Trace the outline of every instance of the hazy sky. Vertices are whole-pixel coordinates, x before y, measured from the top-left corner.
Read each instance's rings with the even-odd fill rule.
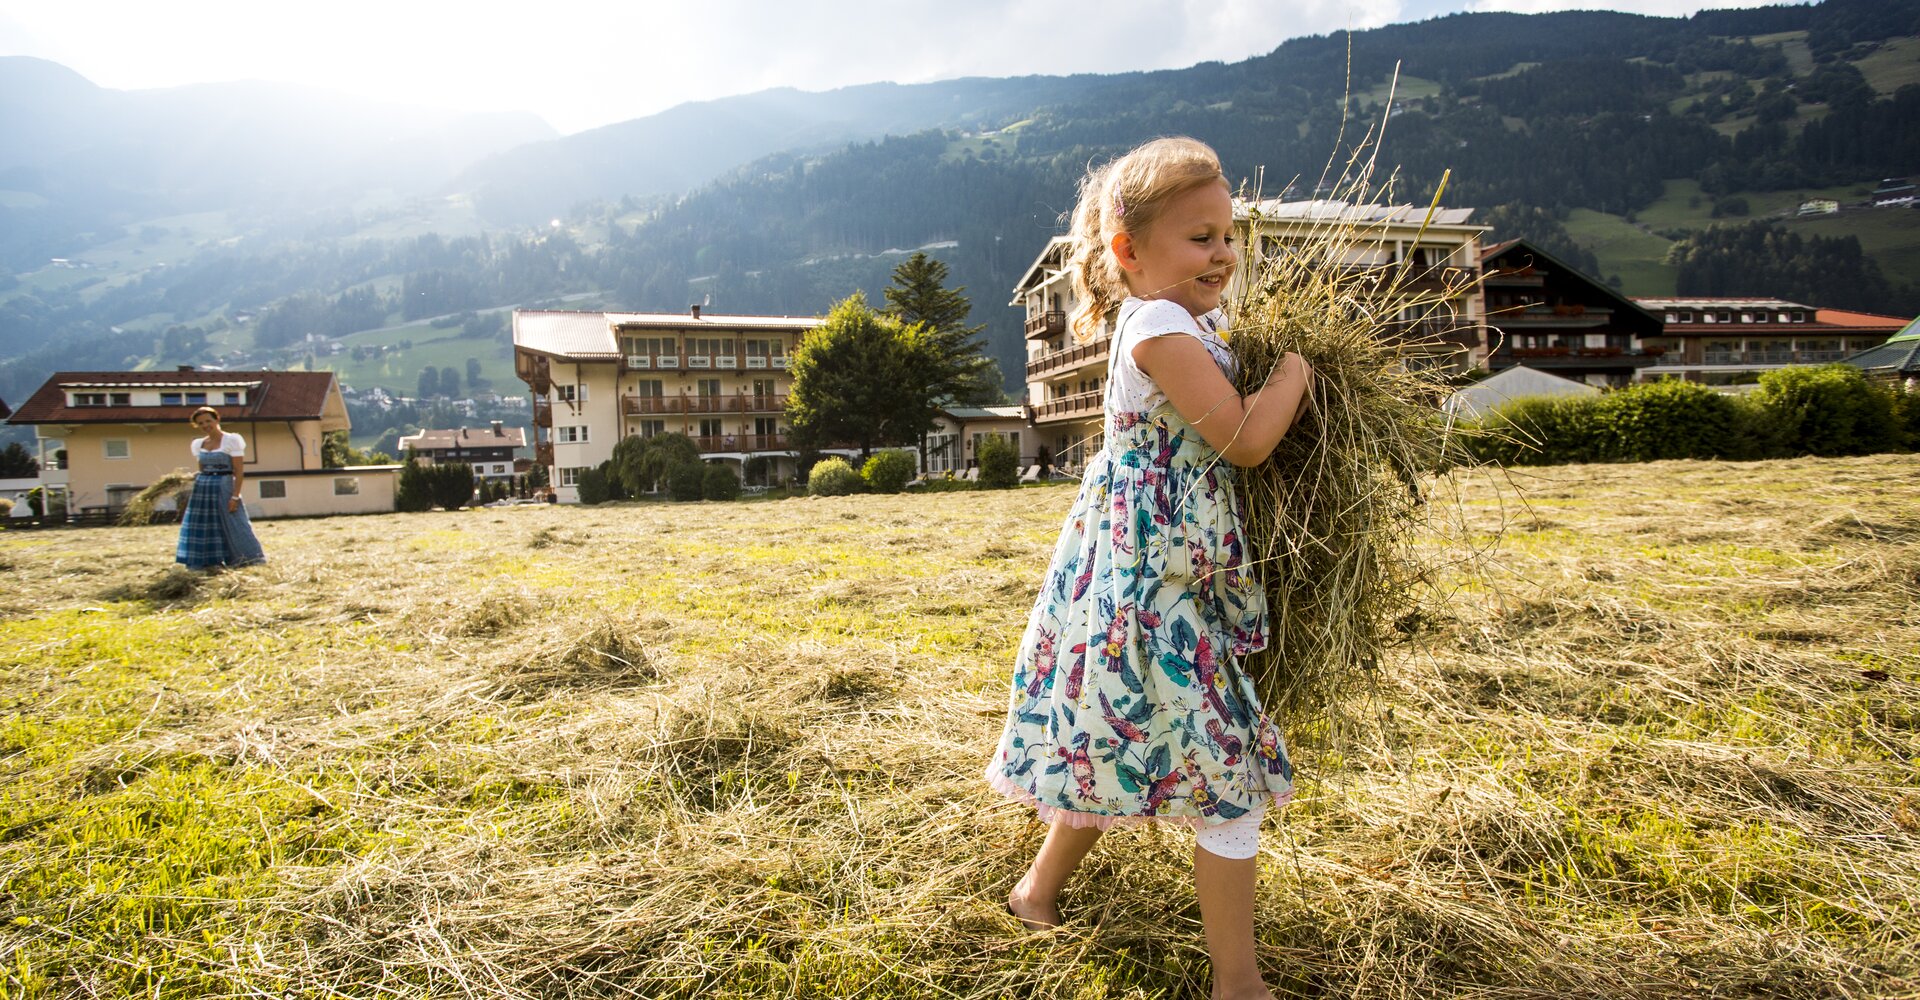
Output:
[[[1675,17],[1710,7],[1757,5],[1757,0],[1105,0],[697,0],[690,2],[559,0],[330,0],[0,0],[0,55],[32,55],[65,64],[104,88],[137,89],[249,79],[305,84],[407,104],[476,111],[532,111],[565,134],[646,115],[680,103],[787,85],[813,91],[882,80],[910,83],[957,77],[1118,71],[1179,67],[1210,59],[1230,62],[1269,51],[1289,37],[1408,21],[1464,10],[1542,11],[1596,7]]]

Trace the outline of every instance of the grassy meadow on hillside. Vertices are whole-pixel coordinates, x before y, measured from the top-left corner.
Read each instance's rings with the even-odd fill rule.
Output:
[[[1125,830],[1106,837],[1065,899],[1065,929],[1026,933],[999,906],[1043,834],[1027,809],[996,800],[979,777],[1000,725],[1010,661],[1071,491],[1048,486],[1003,492],[593,508],[539,507],[261,523],[270,565],[199,578],[171,568],[171,528],[0,533],[0,788],[0,997],[1182,997],[1203,994],[1206,968],[1183,831]],[[1857,459],[1555,467],[1454,484],[1486,566],[1451,582],[1412,646],[1382,666],[1378,724],[1339,760],[1303,761],[1301,798],[1268,825],[1258,894],[1261,956],[1275,986],[1292,996],[1914,996],[1920,980],[1920,553],[1919,456]]]

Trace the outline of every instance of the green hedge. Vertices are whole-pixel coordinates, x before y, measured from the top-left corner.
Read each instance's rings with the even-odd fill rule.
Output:
[[[818,496],[838,496],[851,494],[861,486],[861,478],[844,458],[831,457],[819,461],[811,467],[808,477],[808,493]]]
[[[876,453],[869,457],[861,471],[861,476],[869,490],[876,493],[900,493],[914,475],[918,464],[915,456],[912,452],[901,450],[887,450]]]
[[[1759,390],[1747,396],[1726,395],[1703,385],[1676,380],[1642,383],[1594,397],[1532,397],[1513,400],[1463,428],[1466,451],[1479,460],[1514,465],[1683,459],[1743,460],[1778,457],[1860,455],[1920,447],[1920,399],[1865,379],[1859,369],[1839,364],[1816,367],[1792,367],[1762,374]]]

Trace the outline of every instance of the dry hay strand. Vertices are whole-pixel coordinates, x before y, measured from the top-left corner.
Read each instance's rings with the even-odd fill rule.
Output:
[[[208,578],[207,574],[198,573],[176,564],[166,568],[143,581],[124,583],[103,591],[101,595],[104,599],[114,601],[142,601],[156,605],[169,605],[189,602],[198,597]]]
[[[143,526],[152,522],[155,504],[161,499],[170,498],[174,500],[176,510],[183,513],[195,478],[195,473],[184,469],[176,469],[158,478],[138,493],[129,501],[118,522],[124,526]]]
[[[1409,362],[1459,352],[1450,300],[1472,287],[1476,265],[1417,268],[1411,255],[1396,262],[1372,240],[1383,225],[1337,201],[1308,220],[1305,234],[1287,239],[1255,271],[1233,309],[1230,345],[1238,360],[1241,392],[1259,388],[1278,370],[1286,352],[1299,353],[1313,368],[1308,407],[1265,463],[1239,472],[1251,561],[1261,570],[1273,625],[1266,650],[1247,658],[1267,709],[1317,742],[1360,716],[1341,708],[1353,696],[1371,691],[1383,651],[1418,631],[1420,615],[1448,564],[1461,558],[1464,531],[1429,486],[1432,474],[1467,462],[1437,405],[1451,389],[1446,365]],[[1368,203],[1371,141],[1362,141],[1344,167],[1337,189],[1343,202]],[[1253,230],[1261,228],[1261,203],[1255,198]],[[1430,222],[1440,199],[1437,191],[1426,218]]]
[[[609,615],[600,614],[583,621],[572,619],[543,628],[492,665],[501,693],[537,697],[562,689],[609,690],[643,685],[657,680],[662,673],[630,623],[621,623]]]

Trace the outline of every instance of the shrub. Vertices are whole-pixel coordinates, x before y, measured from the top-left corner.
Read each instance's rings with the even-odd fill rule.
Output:
[[[427,469],[430,493],[434,503],[450,511],[457,510],[472,501],[475,491],[472,467],[465,463],[435,464]]]
[[[981,488],[992,489],[1010,488],[1017,485],[1019,473],[1018,464],[1019,458],[1011,442],[1006,438],[996,434],[988,434],[982,438],[976,449],[976,457],[980,470],[978,483]]]
[[[1584,400],[1585,436],[1596,461],[1649,461],[1667,459],[1752,458],[1750,443],[1742,440],[1741,405],[1736,399],[1700,384],[1678,380],[1663,380],[1633,385],[1596,398]]]
[[[1920,450],[1920,391],[1909,392],[1895,391],[1892,394],[1895,418],[1903,436],[1902,447],[1908,450]]]
[[[678,463],[670,469],[667,476],[668,492],[672,500],[679,501],[699,501],[704,495],[707,466],[703,463],[696,461]]]
[[[400,473],[395,500],[396,510],[402,512],[423,512],[431,509],[434,504],[430,467],[416,462],[409,451]]]
[[[913,453],[902,450],[886,450],[870,456],[861,471],[861,477],[870,491],[878,493],[899,493],[913,476],[917,467],[917,462]]]
[[[710,500],[733,500],[739,497],[741,490],[740,478],[729,465],[719,464],[706,467],[703,480],[703,498]]]
[[[1761,376],[1756,402],[1771,411],[1780,428],[1786,453],[1793,455],[1837,456],[1880,453],[1902,446],[1902,435],[1891,390],[1869,383],[1861,371],[1843,363],[1816,367],[1798,366],[1767,372]]]
[[[839,496],[854,493],[861,480],[846,460],[838,457],[829,457],[816,462],[808,474],[808,493],[818,496]]]
[[[576,489],[580,503],[590,505],[606,502],[612,498],[610,486],[607,475],[600,468],[589,468],[581,471],[576,480]]]
[[[0,518],[10,517],[15,504],[13,500],[9,498],[0,498]]]
[[[1469,453],[1477,460],[1505,465],[1555,464],[1593,461],[1596,450],[1589,427],[1581,412],[1590,399],[1562,397],[1520,397],[1495,408],[1474,425],[1463,429],[1464,440]]]

